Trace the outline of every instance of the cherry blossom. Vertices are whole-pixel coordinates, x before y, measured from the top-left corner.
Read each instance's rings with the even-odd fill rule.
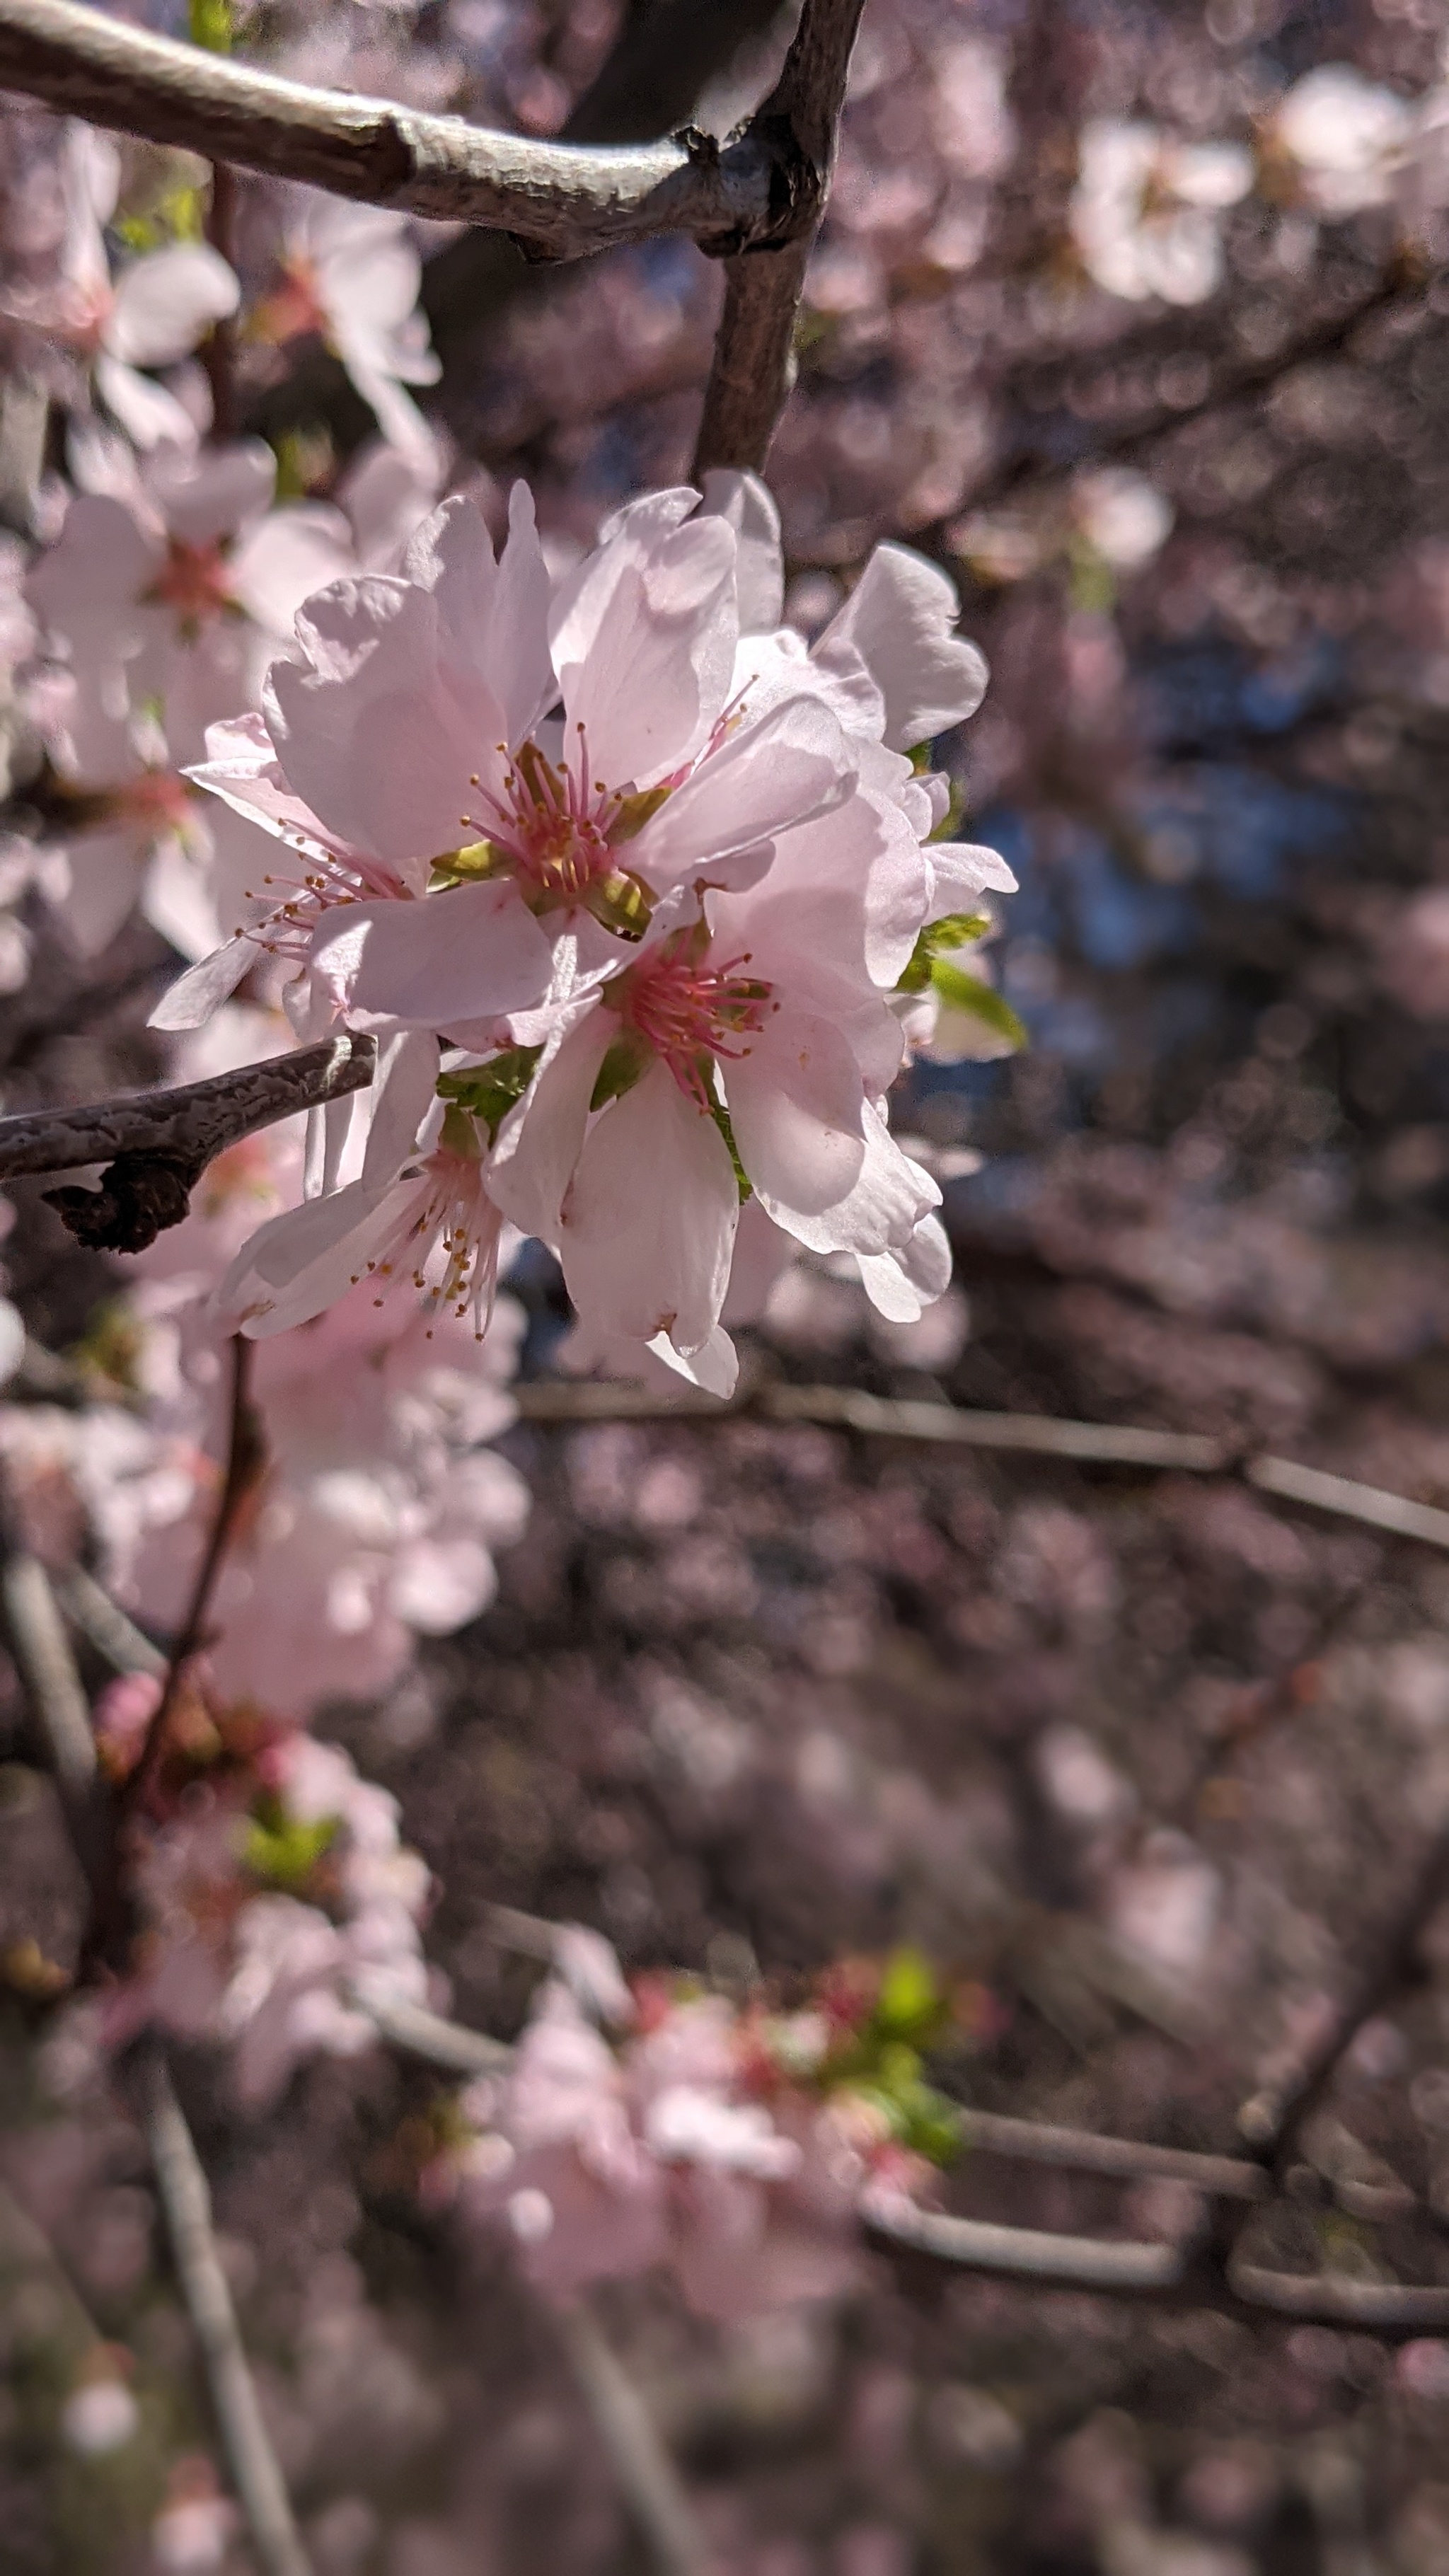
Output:
[[[352,2056],[376,2042],[376,2027],[358,1999],[372,1996],[424,2001],[428,1990],[418,1927],[430,1889],[426,1866],[398,1840],[396,1800],[359,1777],[347,1753],[305,1735],[269,1729],[254,1711],[221,1709],[216,1738],[222,1756],[209,1780],[204,1767],[146,1836],[134,1875],[142,1922],[135,1972],[107,1996],[101,2023],[102,2045],[121,2048],[143,2027],[157,2024],[188,2040],[227,2047],[231,2087],[243,2105],[262,2108],[277,2098],[296,2064],[313,2052]],[[156,1701],[159,1684],[124,1686],[143,1715]],[[132,1741],[137,1733],[133,1707],[122,1722]],[[108,1739],[108,1711],[100,1711],[102,1742]]]
[[[1271,149],[1285,157],[1300,196],[1314,212],[1336,220],[1393,200],[1411,151],[1417,122],[1414,104],[1381,84],[1370,82],[1350,64],[1330,63],[1316,66],[1292,86],[1277,108],[1269,126]]]
[[[405,386],[435,383],[441,370],[418,305],[422,263],[406,216],[308,191],[299,193],[299,209],[286,232],[277,288],[257,306],[248,326],[255,337],[282,345],[300,336],[317,333],[340,357],[359,393],[372,409],[385,438],[426,472],[436,455],[433,435]]]
[[[14,296],[9,307],[12,318],[56,342],[93,375],[95,390],[133,445],[146,450],[162,442],[195,448],[200,434],[190,408],[145,370],[172,368],[191,353],[216,323],[237,311],[240,284],[225,260],[207,244],[179,241],[129,260],[112,282],[103,229],[116,208],[121,161],[114,142],[77,121],[67,127],[63,169],[66,221],[57,285],[52,293]]]
[[[356,1025],[422,1025],[466,1041],[608,969],[676,885],[744,882],[766,867],[772,834],[841,802],[853,780],[837,721],[807,685],[774,689],[761,715],[731,702],[737,634],[734,531],[718,519],[691,520],[693,493],[655,494],[621,512],[596,552],[553,593],[523,485],[512,494],[509,538],[497,565],[473,505],[452,501],[412,541],[402,579],[338,584],[310,601],[297,622],[303,660],[273,666],[264,721],[218,736],[197,781],[303,849],[307,865],[293,892],[248,934],[303,963]],[[159,1024],[178,1026],[205,1009],[230,966],[221,961],[162,1005]],[[565,727],[546,721],[561,695]]]
[[[1223,274],[1221,213],[1244,197],[1253,183],[1253,162],[1247,148],[1227,143],[1186,144],[1145,123],[1100,117],[1084,127],[1079,140],[1079,174],[1069,213],[1073,242],[1089,275],[1112,294],[1137,302],[1155,296],[1170,304],[1196,305],[1214,292]]]

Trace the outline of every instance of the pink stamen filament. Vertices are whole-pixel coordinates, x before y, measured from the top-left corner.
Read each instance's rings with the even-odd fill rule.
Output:
[[[171,608],[184,620],[197,622],[222,613],[236,604],[224,560],[219,546],[193,546],[173,537],[169,543],[168,558],[153,587],[153,597]]]
[[[439,1147],[424,1164],[419,1192],[411,1199],[391,1238],[352,1284],[367,1276],[378,1291],[373,1304],[382,1305],[389,1290],[406,1278],[422,1298],[431,1315],[449,1306],[460,1320],[472,1313],[475,1337],[483,1339],[492,1306],[502,1219],[482,1188],[479,1162]],[[436,1246],[443,1256],[441,1277],[429,1281],[426,1266]]]
[[[586,730],[581,723],[578,769],[556,767],[531,739],[522,744],[504,781],[506,803],[485,790],[481,800],[491,813],[486,835],[514,873],[549,904],[571,903],[584,899],[592,887],[616,874],[617,866],[609,836],[622,811],[623,799],[591,779]]]
[[[751,1053],[748,1044],[738,1043],[762,1032],[767,1015],[779,1008],[769,983],[744,973],[751,961],[749,951],[714,966],[703,966],[691,953],[692,935],[683,933],[625,974],[613,989],[615,1005],[625,1023],[666,1066],[683,1094],[707,1113],[713,1108],[706,1070],[707,1059],[739,1060]]]

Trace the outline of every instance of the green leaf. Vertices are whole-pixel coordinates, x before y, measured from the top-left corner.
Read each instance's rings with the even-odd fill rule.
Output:
[[[952,914],[926,926],[919,935],[912,956],[895,989],[910,994],[924,992],[931,982],[934,962],[942,952],[954,951],[987,935],[995,926],[992,917],[987,913]]]
[[[647,1069],[650,1059],[649,1051],[641,1039],[629,1032],[622,1032],[610,1044],[601,1063],[589,1104],[591,1111],[597,1111],[632,1089]]]
[[[263,1798],[248,1821],[242,1859],[249,1873],[265,1885],[291,1893],[304,1886],[339,1831],[341,1818],[328,1817],[306,1822],[289,1817],[275,1798]]]
[[[939,2022],[944,2002],[930,1960],[917,1948],[907,1945],[896,1949],[886,1961],[872,2020],[874,2029],[885,2039],[917,2041],[930,2034]]]
[[[233,24],[230,0],[189,0],[189,33],[192,44],[214,53],[227,54],[232,50]]]
[[[538,1046],[506,1049],[479,1066],[439,1075],[436,1087],[438,1096],[481,1122],[493,1142],[504,1117],[525,1093],[543,1049]]]
[[[1029,1033],[1019,1016],[994,987],[939,959],[932,965],[930,981],[946,1007],[972,1015],[1018,1050],[1027,1048],[1030,1043]]]

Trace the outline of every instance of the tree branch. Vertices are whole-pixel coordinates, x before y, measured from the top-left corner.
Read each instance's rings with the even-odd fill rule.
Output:
[[[955,2106],[965,2144],[1001,2158],[1131,2179],[1169,2179],[1183,2182],[1210,2196],[1254,2202],[1268,2198],[1273,2186],[1263,2167],[1248,2160],[1162,2147],[1150,2143],[979,2111],[964,2105]]]
[[[248,1377],[253,1345],[240,1335],[233,1335],[230,1343],[232,1368],[225,1468],[214,1519],[193,1585],[181,1631],[174,1644],[157,1706],[150,1720],[137,1764],[127,1779],[122,1793],[123,1812],[134,1813],[145,1808],[164,1757],[169,1721],[188,1665],[204,1644],[210,1600],[232,1536],[240,1506],[256,1482],[263,1456],[261,1434],[248,1400]]]
[[[763,34],[779,12],[779,0],[658,0],[658,5],[631,10],[621,34],[590,87],[579,97],[560,130],[558,142],[576,145],[620,145],[651,141],[688,124],[706,83],[750,41]],[[425,265],[420,299],[444,368],[443,393],[446,398],[451,364],[479,327],[533,275],[509,240],[472,230],[444,246]],[[268,415],[288,398],[286,385],[266,396]],[[309,382],[328,360],[305,368]]]
[[[793,331],[811,247],[823,213],[835,156],[837,132],[863,0],[807,0],[778,83],[751,123],[751,131],[788,138],[790,149],[783,163],[792,188],[792,222],[776,237],[788,245],[768,258],[736,256],[727,265],[724,301],[691,473],[695,480],[716,466],[762,471],[777,421],[793,381]],[[760,251],[759,242],[741,245],[741,251]]]
[[[252,1132],[370,1085],[376,1065],[376,1039],[345,1032],[310,1047],[188,1085],[157,1089],[73,1108],[41,1110],[0,1119],[0,1181],[108,1161],[100,1191],[68,1188],[46,1194],[72,1232],[93,1249],[141,1250],[162,1230],[184,1219],[191,1190],[211,1160]]]
[[[1362,1483],[1266,1454],[1248,1461],[1243,1471],[1248,1481],[1269,1494],[1439,1547],[1449,1547],[1449,1511],[1425,1505]]]
[[[0,82],[71,115],[276,177],[306,182],[341,196],[514,234],[538,257],[568,258],[665,232],[684,233],[720,250],[787,240],[813,219],[816,177],[791,150],[789,128],[772,132],[758,117],[725,150],[694,134],[646,145],[596,150],[489,132],[459,118],[428,115],[395,103],[316,89],[153,35],[68,0],[0,0]],[[815,0],[818,14],[847,12],[854,20],[861,0]],[[829,62],[828,48],[818,41],[809,59]]]
[[[6,1630],[25,1694],[57,1786],[68,1833],[93,1903],[105,1877],[109,1819],[100,1793],[95,1742],[86,1697],[45,1566],[8,1533],[0,1590]],[[7,1497],[0,1495],[7,1524],[12,1518]]]
[[[264,2576],[311,2576],[274,2448],[266,2430],[213,2233],[209,2187],[161,2050],[151,2045],[142,2052],[137,2075],[143,2122],[178,2281],[200,2348],[215,2417],[234,2486]]]
[[[347,2000],[375,2024],[379,2034],[401,2050],[449,2072],[466,2076],[497,2072],[512,2062],[513,2051],[507,2044],[449,2020],[424,2008],[397,1998],[375,1996],[360,1989],[352,1989]]]
[[[1026,2229],[925,2210],[898,2192],[876,2192],[862,2202],[862,2218],[869,2230],[893,2243],[974,2269],[1060,2286],[1092,2287],[1113,2290],[1151,2290],[1169,2288],[1181,2281],[1187,2260],[1186,2249],[1172,2242],[1115,2241]]]
[[[706,2576],[712,2559],[679,2475],[642,2396],[608,2342],[590,2309],[581,2302],[557,2313],[561,2338],[622,2492],[650,2548],[659,2576]]]

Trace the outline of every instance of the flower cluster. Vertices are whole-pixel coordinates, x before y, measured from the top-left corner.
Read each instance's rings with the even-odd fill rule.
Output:
[[[551,572],[521,485],[498,560],[476,508],[453,500],[418,530],[398,575],[337,583],[308,600],[297,621],[299,656],[272,665],[260,715],[213,727],[193,781],[293,852],[224,945],[182,977],[155,1016],[162,1027],[194,1026],[268,954],[284,966],[292,1024],[312,1035],[340,1022],[378,1032],[386,1049],[361,1173],[265,1224],[232,1264],[221,1295],[245,1332],[267,1336],[315,1316],[366,1277],[382,1291],[409,1279],[434,1310],[487,1325],[505,1220],[554,1249],[585,1329],[657,1355],[721,1394],[734,1383],[735,1353],[722,1323],[742,1205],[751,1198],[782,1236],[818,1252],[851,1254],[890,1307],[946,1284],[936,1183],[891,1140],[884,1099],[906,1053],[900,1001],[939,982],[949,1002],[1005,1025],[989,989],[948,960],[991,925],[979,897],[1014,880],[992,851],[934,837],[947,817],[946,784],[907,756],[975,709],[986,679],[978,653],[956,637],[952,586],[924,559],[884,546],[811,652],[782,620],[778,519],[763,485],[720,474],[626,506],[590,555],[560,578]]]
[[[697,2313],[727,2319],[843,2291],[860,2277],[859,2214],[868,2190],[922,2191],[959,2145],[953,2106],[923,2081],[920,2052],[950,2024],[951,2009],[920,1954],[903,1950],[883,1965],[853,1961],[829,1973],[807,2001],[787,2011],[710,1992],[685,1978],[599,1976],[597,1935],[583,1959],[562,1948],[559,1972],[542,1984],[509,2071],[474,2083],[460,2100],[461,2134],[450,2135],[422,2177],[427,2199],[453,2207],[464,2225],[505,2226],[529,2277],[551,2297],[569,2301],[589,2283],[667,2266]]]
[[[140,1920],[132,1973],[105,1996],[98,2025],[102,2046],[116,2050],[147,2025],[228,2049],[231,2086],[239,2102],[255,2109],[276,2100],[297,2063],[318,2052],[352,2056],[377,2041],[368,2000],[426,2001],[428,1983],[419,1934],[431,1882],[423,1861],[399,1842],[396,1800],[360,1778],[346,1753],[297,1730],[280,1731],[248,1703],[224,1704],[196,1687],[177,1713],[155,1818],[133,1868],[131,1886]],[[115,1685],[98,1712],[102,1759],[113,1776],[124,1780],[134,1763],[159,1696],[160,1683],[140,1676]]]

